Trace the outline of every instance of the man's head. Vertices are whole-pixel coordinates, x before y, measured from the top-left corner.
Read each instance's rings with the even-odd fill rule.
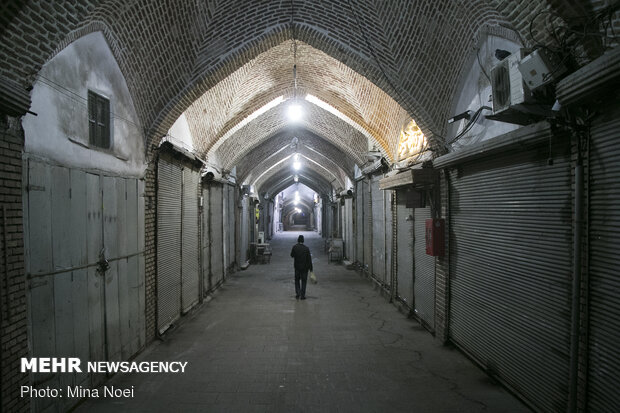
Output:
[[[297,239],[298,243],[304,243],[304,237],[303,235],[299,235],[298,240]]]

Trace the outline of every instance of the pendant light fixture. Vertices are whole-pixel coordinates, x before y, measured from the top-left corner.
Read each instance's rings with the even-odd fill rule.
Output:
[[[293,56],[294,60],[293,69],[293,101],[289,104],[287,113],[290,121],[295,122],[299,121],[303,114],[302,109],[297,100],[297,64],[296,66],[297,48],[296,37],[294,19],[294,4],[293,0],[291,0],[291,27],[293,46]]]

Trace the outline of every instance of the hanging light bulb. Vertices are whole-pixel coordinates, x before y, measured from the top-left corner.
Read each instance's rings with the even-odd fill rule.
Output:
[[[299,178],[297,174],[295,175],[294,176],[294,182],[298,182],[299,180]]]

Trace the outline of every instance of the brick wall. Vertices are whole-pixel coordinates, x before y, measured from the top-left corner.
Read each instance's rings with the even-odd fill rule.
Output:
[[[22,202],[22,153],[24,142],[24,136],[20,120],[0,115],[0,178],[2,183],[0,187],[0,217],[6,211],[0,222],[0,238],[1,250],[0,261],[1,309],[0,342],[2,354],[1,384],[2,388],[2,405],[0,410],[14,412],[29,411],[29,399],[19,397],[20,385],[28,385],[28,376],[20,373],[19,361],[21,357],[28,357],[28,349],[25,278],[24,259],[23,209]]]
[[[156,227],[157,223],[156,206],[156,179],[157,175],[156,152],[156,147],[150,147],[147,157],[148,161],[148,166],[145,175],[145,290],[146,296],[145,300],[146,322],[146,342],[149,343],[155,339],[157,329],[156,325],[157,303],[156,299],[157,295],[156,284],[157,265],[156,252]]]

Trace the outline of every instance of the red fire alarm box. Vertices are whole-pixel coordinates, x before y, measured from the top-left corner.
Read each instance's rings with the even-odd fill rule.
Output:
[[[433,256],[445,256],[445,219],[426,219],[426,254]]]

